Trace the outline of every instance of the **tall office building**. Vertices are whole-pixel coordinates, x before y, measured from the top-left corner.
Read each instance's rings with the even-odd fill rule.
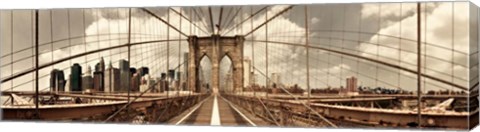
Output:
[[[182,79],[183,75],[182,77],[182,72],[178,71],[176,73],[176,82],[177,90],[183,90],[182,86],[182,82],[183,80]]]
[[[51,72],[50,79],[50,87],[52,92],[63,91],[65,91],[65,87],[66,81],[64,76],[64,72],[60,70],[57,69],[53,69]]]
[[[166,73],[161,73],[161,75],[160,79],[162,80],[166,80]]]
[[[168,73],[161,73],[160,82],[160,92],[169,91],[168,87],[167,74]]]
[[[181,81],[181,78],[182,72],[178,71],[176,73],[176,79],[174,80]]]
[[[347,86],[346,88],[347,92],[357,92],[357,78],[352,76],[352,77],[346,79],[346,86]]]
[[[341,95],[354,96],[359,94],[359,92],[357,90],[357,78],[353,77],[351,77],[346,79],[346,85],[345,89],[342,85],[339,93]]]
[[[175,70],[171,69],[169,70],[168,71],[168,75],[169,81],[173,81],[175,78]]]
[[[131,91],[138,92],[139,90],[139,89],[141,78],[139,73],[134,73],[132,77],[131,78],[131,84],[130,82],[131,86],[130,87]]]
[[[69,80],[70,87],[70,91],[82,91],[82,67],[77,63],[75,63],[71,68],[71,74],[69,79],[70,81]]]
[[[224,89],[228,90],[229,92],[233,92],[234,88],[233,90],[233,82],[232,75],[231,73],[227,73],[225,77],[224,85]]]
[[[130,73],[130,77],[133,77],[134,74],[137,73],[137,69],[133,67],[130,67],[129,71]]]
[[[161,92],[160,89],[161,91],[160,79],[161,78],[158,77],[154,78],[150,78],[154,81],[153,84],[152,84],[154,88],[154,89],[151,91],[156,93]]]
[[[169,86],[169,82],[166,80],[161,80],[160,85],[161,89],[159,90],[162,92],[166,91],[170,91]]]
[[[102,91],[103,93],[104,89],[104,73],[99,71],[95,71],[93,75],[93,89],[96,91]]]
[[[155,88],[154,83],[155,85],[155,81],[151,78],[150,77],[147,73],[146,76],[145,74],[142,78],[141,76],[140,91],[141,92],[145,91],[149,89],[150,89],[150,90],[149,91],[149,92],[153,92],[156,91]],[[153,88],[151,89],[150,88]]]
[[[173,86],[175,83],[174,84],[175,76],[175,71],[174,69],[170,69],[169,71],[168,69],[168,81],[167,85],[168,83],[167,91],[174,90]]]
[[[104,77],[104,92],[110,92],[114,91],[113,84],[112,85],[113,81],[113,76],[111,75],[113,71],[112,68],[113,70],[113,68],[111,61],[105,70]]]
[[[255,74],[253,71],[251,74],[251,78],[252,82],[250,83],[254,84],[257,84],[258,82],[258,74]]]
[[[65,91],[65,86],[66,82],[64,72],[61,70],[60,69],[57,73],[57,77],[56,82],[57,80],[57,86],[56,84],[58,91],[63,91],[61,92]]]
[[[99,65],[98,71],[104,72],[105,70],[105,64],[104,59],[105,58],[101,57],[100,61],[98,65]]]
[[[93,89],[93,78],[91,74],[92,74],[91,67],[89,66],[87,66],[87,69],[83,77],[82,78],[82,82],[83,90],[92,89]]]
[[[140,70],[137,72],[139,72],[141,77],[143,77],[145,75],[149,74],[149,68],[147,67],[141,67],[137,70]]]
[[[121,82],[120,87],[120,91],[124,91],[122,92],[128,91],[130,83],[130,69],[129,62],[125,60],[124,61],[123,59],[119,61],[120,77]]]
[[[93,89],[96,91],[104,91],[104,88],[105,84],[104,85],[105,78],[104,80],[105,74],[105,65],[103,57],[101,57],[100,62],[95,65],[95,69],[93,75]]]
[[[54,92],[57,91],[56,81],[57,77],[56,76],[58,69],[53,69],[50,73],[50,91]]]
[[[167,74],[168,73],[162,73],[161,76],[162,83],[161,83],[163,91],[170,91],[169,84],[171,83],[167,80],[170,80],[167,78],[169,78]]]
[[[107,92],[121,91],[120,90],[120,85],[121,81],[120,76],[120,70],[118,68],[114,68],[111,62],[105,71],[104,75],[105,75],[104,91]]]
[[[271,80],[269,85],[271,86],[269,87],[273,87],[275,85],[277,87],[281,84],[280,79],[280,75],[277,73],[272,73],[270,78]]]

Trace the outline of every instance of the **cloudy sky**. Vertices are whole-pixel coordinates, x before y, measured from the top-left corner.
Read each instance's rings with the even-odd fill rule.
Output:
[[[326,51],[321,48],[343,52],[386,62],[416,71],[416,49],[417,13],[416,3],[368,3],[364,4],[323,4],[304,6],[298,4],[246,37],[244,53],[246,58],[252,59],[258,75],[257,83],[265,84],[265,74],[279,73],[282,84],[289,85],[298,84],[303,88],[307,88],[307,52],[308,52],[310,88],[320,88],[345,86],[345,78],[352,76],[359,78],[360,85],[373,87],[377,86],[410,90],[416,90],[416,75],[403,71],[360,59]],[[469,61],[470,55],[477,51],[469,45],[478,42],[477,32],[468,25],[476,25],[477,9],[466,2],[434,2],[422,4],[422,69],[424,73],[465,87],[473,84],[468,82],[477,72],[478,61]],[[81,53],[128,43],[128,8],[103,8],[101,9],[71,9],[41,10],[39,19],[40,47],[40,63],[43,64]],[[0,20],[1,32],[1,78],[7,77],[33,67],[33,44],[34,18],[32,10],[2,10]],[[260,25],[270,18],[289,7],[289,5],[277,5],[273,6],[217,6],[211,8],[213,25],[220,25],[214,31],[226,36],[243,35]],[[169,41],[132,46],[131,58],[133,67],[147,66],[151,68],[154,77],[162,72],[176,67],[183,62],[183,53],[188,51],[188,43],[184,41]],[[175,7],[171,9],[161,7],[147,9],[180,31],[188,35],[208,36],[212,33],[208,7]],[[187,39],[177,31],[140,9],[132,9],[132,42],[140,42],[156,40],[166,40]],[[41,87],[48,87],[48,73],[52,68],[62,69],[69,75],[68,67],[74,63],[81,63],[84,69],[98,62],[99,57],[104,57],[107,62],[112,62],[113,67],[118,67],[118,60],[127,58],[127,48],[123,47],[81,57],[40,70],[42,80]],[[2,91],[11,87],[26,90],[32,89],[33,83],[27,83],[33,78],[33,74],[28,74],[13,81],[2,82]],[[425,78],[422,82],[425,90],[442,90],[446,89],[457,90],[451,86]],[[256,11],[260,11],[253,18],[243,21]],[[221,61],[223,67],[227,67],[232,63]],[[307,37],[309,49],[305,48]],[[182,14],[185,18],[180,17],[178,13]],[[209,66],[202,66],[205,70]]]

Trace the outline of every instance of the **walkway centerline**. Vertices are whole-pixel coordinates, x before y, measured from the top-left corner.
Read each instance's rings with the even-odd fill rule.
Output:
[[[218,106],[217,95],[214,95],[213,105],[212,112],[211,121],[211,125],[221,125],[220,118],[219,110]]]

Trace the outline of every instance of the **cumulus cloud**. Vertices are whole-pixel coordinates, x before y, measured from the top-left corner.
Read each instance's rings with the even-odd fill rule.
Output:
[[[360,8],[362,22],[369,23],[360,25],[371,25],[362,28],[380,35],[371,35],[365,38],[360,37],[360,42],[370,42],[368,43],[361,43],[352,49],[355,51],[359,51],[359,55],[397,64],[415,70],[416,58],[416,54],[410,52],[416,52],[416,45],[415,41],[416,37],[416,27],[411,25],[416,25],[416,3],[410,3],[402,4],[395,3],[391,4],[381,4],[381,9],[378,4],[361,4],[363,8]],[[424,6],[422,10],[426,16],[427,25],[423,24],[423,27],[428,26],[422,32],[429,46],[423,47],[428,56],[433,56],[426,59],[424,58],[427,67],[436,71],[428,70],[423,72],[430,75],[436,76],[448,81],[452,80],[451,76],[455,73],[455,76],[459,78],[465,78],[466,74],[466,61],[457,61],[460,60],[466,60],[467,55],[461,55],[468,52],[468,32],[464,25],[468,25],[468,15],[454,15],[452,19],[452,4],[439,2],[437,3],[429,3]],[[296,81],[300,83],[307,78],[303,75],[306,69],[304,64],[297,64],[305,55],[305,50],[300,50],[303,48],[284,46],[273,44],[268,47],[277,50],[284,54],[269,54],[269,65],[273,67],[277,65],[281,66],[284,62],[280,60],[290,59],[289,66],[280,70],[286,77],[298,74]],[[269,23],[268,30],[268,40],[300,44],[304,43],[304,33],[305,29],[297,22],[292,21],[290,17],[282,15]],[[362,77],[362,85],[370,86],[400,87],[404,85],[403,89],[414,90],[415,88],[404,83],[413,84],[412,79],[403,79],[411,77],[411,74],[390,69],[396,72],[388,72],[375,68],[375,64],[364,61],[359,61],[359,63],[366,63],[370,66],[368,71],[373,71],[362,76],[374,76],[378,72],[382,77],[382,83],[377,83],[368,78]],[[342,75],[352,75],[352,72],[366,70],[368,69],[352,69],[351,66],[358,67],[339,60],[332,60],[330,65],[314,66],[309,70],[313,73],[320,73],[324,75],[328,72],[332,76],[336,76],[338,84],[342,85]],[[320,29],[325,23],[322,18],[315,16],[309,20],[313,28]],[[455,14],[468,14],[468,4],[455,3]],[[255,32],[254,38],[246,38],[256,40],[265,40],[265,29],[262,28]],[[450,89],[451,87],[431,81],[426,81],[435,85],[426,84],[427,90],[434,89],[441,87]],[[312,32],[309,37],[326,36],[321,32]],[[266,59],[262,56],[257,60],[256,66],[262,64]],[[258,24],[265,20],[263,15],[253,21]],[[454,20],[454,29],[456,33],[454,39],[452,37],[452,20]],[[276,34],[289,31],[289,34],[282,34],[284,37],[275,38]],[[315,56],[327,56],[325,52],[318,52]],[[397,38],[387,37],[388,35],[400,37],[406,40],[401,41]],[[453,48],[458,51],[453,57],[450,49]],[[464,82],[456,80],[456,84],[466,85]],[[385,47],[379,47],[375,44],[370,44],[378,42]],[[451,60],[456,60],[457,65],[452,65]],[[409,52],[400,52],[396,49],[401,49]],[[246,55],[250,55],[252,51],[247,51]],[[327,79],[318,79],[315,81],[324,81]],[[264,43],[254,43],[254,45],[261,45]],[[436,60],[431,57],[443,59],[444,60]],[[414,41],[408,43],[408,38]],[[398,63],[400,58],[403,63]],[[305,87],[305,82],[300,86]],[[345,14],[350,14],[353,12],[346,12]],[[378,19],[382,20],[379,25]],[[372,25],[381,27],[371,27]],[[376,57],[378,52],[380,57]],[[242,30],[249,31],[247,28]],[[344,46],[340,44],[336,46]]]
[[[316,24],[321,20],[319,18],[315,17],[314,17],[310,20],[311,22],[311,24]]]
[[[288,46],[271,43],[268,43],[269,74],[274,73],[278,73],[281,78],[298,77],[293,79],[281,79],[284,84],[293,84],[297,83],[305,89],[306,85],[302,79],[305,74],[305,65],[302,63],[305,58],[306,53],[305,48],[297,46]],[[255,31],[252,35],[246,36],[246,40],[257,40],[262,41],[266,40],[270,41],[285,42],[297,44],[305,44],[305,27],[291,20],[291,16],[296,14],[288,14],[288,12],[279,16],[268,23],[266,28],[264,26]],[[262,42],[254,42],[255,50],[255,67],[261,71],[255,71],[259,76],[258,81],[260,84],[264,84],[266,78],[258,72],[266,73],[265,69],[267,57],[265,53],[266,43]],[[255,27],[265,22],[265,14],[269,18],[288,7],[285,5],[278,5],[271,8],[265,13],[258,14],[252,22]],[[246,42],[245,51],[244,55],[249,58],[251,58],[251,48],[252,44],[250,42]],[[242,26],[244,32],[251,31],[250,26]],[[292,63],[297,62],[299,63]]]
[[[458,60],[463,60],[468,56],[457,54],[454,57],[451,51],[452,47],[460,53],[468,53],[468,33],[467,29],[463,27],[468,24],[468,15],[452,15],[452,9],[455,9],[455,14],[468,14],[468,4],[457,3],[453,8],[451,3],[440,3],[427,4],[426,14],[422,13],[426,19],[422,19],[423,22],[427,21],[426,24],[422,24],[422,41],[427,41],[428,45],[425,51],[428,56],[433,56],[424,59],[426,67],[438,71],[427,70],[426,74],[439,77],[448,81],[452,79],[451,77],[455,72],[456,76],[468,76],[465,74],[466,68],[458,65],[453,66],[449,61]],[[383,20],[388,22],[382,23],[382,27],[376,34],[399,36],[402,38],[416,40],[416,26],[411,26],[417,24],[416,4],[403,6],[402,16],[396,9],[401,8],[398,4],[395,6],[389,6],[390,10],[382,10],[381,16],[378,11],[378,5],[370,4],[365,4],[362,11],[365,17],[379,16]],[[375,45],[366,43],[362,43],[359,47],[362,56],[376,58],[376,52],[379,52],[379,56],[388,57],[383,61],[394,61],[400,59],[404,62],[412,64],[416,64],[417,59],[416,54],[399,54],[398,50],[384,50],[380,49]],[[416,52],[416,42],[401,41],[383,36],[374,35],[367,42],[380,42],[382,45],[396,49],[400,48],[407,51]],[[436,89],[434,85],[428,89]],[[466,66],[466,63],[460,63],[458,64]],[[442,59],[444,60],[433,59],[433,57]],[[466,82],[460,82],[463,86]],[[451,30],[455,28],[455,32]],[[454,37],[452,33],[456,33]],[[401,26],[401,31],[399,30]],[[414,67],[409,67],[414,69]],[[450,76],[445,76],[445,74]]]

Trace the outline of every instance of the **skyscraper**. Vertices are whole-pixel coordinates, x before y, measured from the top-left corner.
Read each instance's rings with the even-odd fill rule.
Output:
[[[99,71],[104,72],[105,70],[105,63],[103,57],[101,57],[99,64]]]
[[[181,85],[183,80],[182,79],[182,72],[178,71],[176,73],[176,84],[177,90],[183,90],[182,85]]]
[[[81,77],[82,71],[82,67],[77,63],[75,63],[71,68],[71,72],[69,84],[70,84],[70,91],[82,91],[82,75]]]
[[[102,91],[103,93],[104,89],[104,76],[103,72],[99,71],[95,71],[94,73],[93,80],[93,89],[96,91]]]
[[[53,69],[51,72],[50,77],[50,87],[52,92],[63,91],[65,91],[65,85],[66,81],[64,76],[64,72],[60,70],[57,69]]]
[[[154,88],[156,87],[154,87],[154,83],[155,83],[153,79],[152,80],[148,74],[147,74],[142,77],[141,78],[140,88],[140,92],[146,91],[147,90],[151,88],[153,89],[149,90],[151,91],[149,92],[156,91]]]
[[[182,72],[178,71],[176,73],[176,79],[175,80],[181,81],[181,78]]]
[[[104,77],[105,71],[105,65],[103,57],[101,57],[100,62],[95,65],[95,70],[93,74],[93,89],[96,91],[104,91],[104,85],[105,87],[104,81],[105,81]]]
[[[161,73],[160,82],[161,80],[160,85],[160,92],[169,91],[168,84],[169,84],[167,80],[167,74],[165,73]]]
[[[175,78],[175,70],[174,69],[170,69],[169,71],[168,69],[168,81],[167,85],[168,83],[167,87],[167,91],[168,91],[175,89],[171,87],[174,87],[171,85],[175,84],[173,82]]]
[[[174,69],[170,69],[169,71],[168,69],[168,79],[169,77],[171,82],[172,81],[175,79],[175,70]]]
[[[136,72],[137,74],[137,69],[133,67],[130,67],[129,71],[130,73],[130,77],[132,77]]]
[[[272,87],[275,85],[277,88],[279,84],[280,85],[281,81],[280,83],[280,75],[277,73],[272,73],[270,78],[271,80],[269,85]]]
[[[147,74],[149,74],[149,68],[147,67],[141,67],[138,69],[141,77],[142,77]]]
[[[121,78],[120,76],[121,83],[120,86],[120,91],[127,91],[129,89],[130,81],[130,69],[129,62],[125,60],[123,60],[123,59],[119,61],[120,74]]]
[[[112,85],[113,81],[113,75],[112,77],[113,69],[112,71],[113,67],[111,61],[105,70],[104,77],[104,92],[110,92],[114,91],[113,84]]]
[[[83,85],[82,83],[83,89],[81,90],[93,89],[93,78],[91,74],[92,74],[91,67],[89,66],[87,66],[87,69],[82,79],[82,81]]]
[[[120,91],[120,86],[121,82],[120,75],[120,70],[118,68],[114,68],[111,62],[105,71],[104,75],[105,75],[104,91],[107,92]]]
[[[349,92],[357,92],[357,78],[352,76],[352,77],[346,79],[346,87],[347,85],[346,90]]]
[[[170,91],[169,86],[169,82],[166,80],[161,80],[160,84],[161,86],[159,87],[161,87],[160,91],[162,92],[166,91]]]
[[[229,92],[233,92],[234,88],[233,87],[233,82],[232,75],[231,73],[227,73],[225,78],[224,78],[225,80],[223,86],[224,84],[224,89],[228,90]]]
[[[57,89],[59,91],[63,91],[61,92],[65,91],[65,86],[66,82],[64,72],[60,70],[58,71],[57,72],[57,80],[56,78],[57,83],[56,81],[57,85],[56,83]]]
[[[56,82],[56,76],[58,69],[53,69],[50,73],[50,91],[54,92],[57,91]]]
[[[130,86],[131,91],[139,92],[137,91],[139,91],[139,87],[141,82],[140,83],[141,79],[140,74],[138,73],[134,73],[132,77],[131,78],[131,88]]]
[[[161,73],[161,75],[160,79],[162,80],[166,80],[166,73]]]

